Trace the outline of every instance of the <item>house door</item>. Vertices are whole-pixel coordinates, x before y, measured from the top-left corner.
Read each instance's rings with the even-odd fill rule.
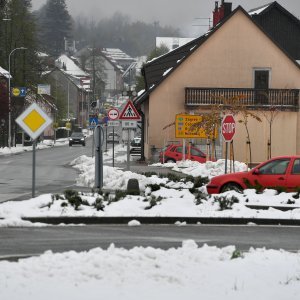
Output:
[[[255,70],[255,78],[254,87],[256,91],[255,92],[255,103],[262,104],[268,104],[268,99],[269,79],[269,71],[267,70]]]

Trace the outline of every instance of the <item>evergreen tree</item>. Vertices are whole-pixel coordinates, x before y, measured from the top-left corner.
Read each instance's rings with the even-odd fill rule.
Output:
[[[31,0],[9,0],[1,2],[3,6],[0,22],[0,38],[1,36],[0,45],[0,66],[8,70],[9,68],[9,56],[10,58],[11,72],[13,85],[27,86],[29,87],[36,83],[38,66],[36,37],[35,22],[30,11],[31,7]],[[19,48],[22,47],[26,48],[26,50],[20,50],[12,52],[15,48]]]
[[[38,78],[38,65],[36,35],[35,26],[35,22],[30,11],[31,7],[31,0],[1,0],[0,5],[0,66],[4,68],[8,71],[10,66],[11,81],[10,79],[11,86],[23,87],[31,88],[36,85]],[[2,126],[0,140],[7,140],[8,126],[8,82],[2,79],[1,82],[0,105],[1,117],[0,115],[1,122],[6,126]],[[12,121],[18,116],[23,109],[24,99],[20,98],[12,97],[11,102]],[[14,121],[12,123],[12,129],[15,135],[17,128]],[[22,47],[27,50],[21,50]]]
[[[163,44],[158,47],[155,47],[149,54],[146,61],[150,61],[155,58],[165,54],[169,52],[171,50],[164,44]],[[144,77],[142,76],[136,76],[136,89],[138,92],[144,89],[145,89],[145,84]]]
[[[160,45],[159,47],[155,47],[150,53],[147,57],[147,61],[151,61],[153,59],[163,55],[169,52],[171,50],[164,44]]]
[[[53,56],[58,56],[64,52],[65,48],[65,39],[71,38],[71,26],[72,28],[71,18],[69,14],[65,0],[48,0],[45,6],[44,11],[42,8],[42,26],[40,36],[43,47],[45,51],[49,54]]]

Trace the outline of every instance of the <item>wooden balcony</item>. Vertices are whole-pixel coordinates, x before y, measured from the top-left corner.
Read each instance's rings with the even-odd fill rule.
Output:
[[[235,88],[193,88],[187,87],[185,90],[185,105],[191,108],[197,106],[209,106],[217,104],[222,104],[226,106],[226,100],[236,98],[238,99],[239,103],[244,105],[252,109],[268,109],[271,107],[277,107],[281,110],[290,110],[297,111],[299,108],[299,89],[270,89],[266,90]]]

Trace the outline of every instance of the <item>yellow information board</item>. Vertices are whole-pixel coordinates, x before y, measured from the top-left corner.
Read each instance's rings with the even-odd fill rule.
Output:
[[[207,140],[208,136],[203,128],[199,127],[200,126],[202,121],[203,121],[203,117],[198,115],[178,114],[177,116],[176,114],[175,127],[175,137],[178,138],[203,138]],[[214,138],[218,137],[217,136],[217,130],[216,128]]]

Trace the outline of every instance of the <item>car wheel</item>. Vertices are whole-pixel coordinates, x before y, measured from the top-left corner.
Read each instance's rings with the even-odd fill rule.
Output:
[[[70,148],[72,145],[73,144],[69,144]]]
[[[81,145],[85,147],[85,143],[84,143]]]
[[[232,191],[231,190],[235,191],[239,193],[242,193],[243,192],[243,188],[239,185],[235,183],[228,183],[224,185],[221,190],[221,193],[228,191]]]
[[[171,158],[167,159],[164,161],[167,163],[173,163],[177,162],[173,159],[169,159]]]

